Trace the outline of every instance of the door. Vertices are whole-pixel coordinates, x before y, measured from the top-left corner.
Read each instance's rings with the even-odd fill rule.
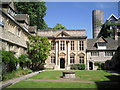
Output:
[[[93,62],[89,62],[89,70],[93,70]]]
[[[66,59],[62,58],[60,60],[60,68],[65,68],[65,60]]]

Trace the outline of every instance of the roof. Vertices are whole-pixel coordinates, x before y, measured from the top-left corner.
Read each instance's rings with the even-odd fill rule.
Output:
[[[117,50],[117,47],[118,47],[118,41],[117,40],[111,39],[110,38],[104,38],[107,42],[106,42],[106,50]],[[94,45],[98,39],[98,38],[95,39],[87,39],[87,50],[98,50],[96,47],[94,47]],[[99,50],[100,50],[100,49]]]
[[[29,26],[29,32],[32,33],[37,33],[37,26]]]
[[[39,36],[52,37],[59,37],[60,34],[63,34],[67,37],[85,37],[86,35],[86,30],[82,29],[83,30],[43,30],[45,31],[41,30],[38,30],[38,34]]]
[[[1,14],[6,16],[11,20],[17,25],[21,28],[23,29],[21,30],[23,30],[28,34],[30,35],[30,33],[24,28],[14,19],[11,17],[10,16],[10,15],[3,10],[0,10],[0,13],[3,13]]]
[[[107,20],[110,20],[110,18],[113,18],[117,20],[119,19],[113,14],[111,14]]]
[[[27,14],[17,14],[15,17],[16,20],[19,21],[25,21],[28,25],[29,23],[29,15]]]

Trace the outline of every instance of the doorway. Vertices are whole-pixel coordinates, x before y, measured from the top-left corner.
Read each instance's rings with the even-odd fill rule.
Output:
[[[93,70],[93,62],[89,62],[89,70]]]
[[[61,58],[60,61],[60,68],[65,68],[65,58]]]

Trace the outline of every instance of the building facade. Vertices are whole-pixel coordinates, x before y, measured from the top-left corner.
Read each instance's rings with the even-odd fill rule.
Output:
[[[118,40],[118,37],[120,37],[120,17],[117,18],[114,14],[111,14],[110,16],[102,26],[102,28],[98,36],[98,37],[103,36],[105,38],[112,38],[116,40]]]
[[[32,34],[29,31],[30,26],[29,25],[29,16],[26,14],[16,14],[16,10],[14,6],[14,3],[10,2],[2,2],[2,8],[0,10],[1,16],[0,20],[1,18],[0,23],[0,40],[1,42],[0,49],[3,49],[7,51],[11,51],[14,52],[17,57],[18,57],[22,54],[25,54],[27,50],[27,46],[28,36]]]
[[[86,49],[87,57],[87,69],[90,70],[97,70],[97,69],[94,63],[100,62],[101,63],[106,63],[106,61],[111,61],[116,59],[112,57],[116,54],[118,46],[118,41],[113,39],[105,38],[101,37],[97,39],[88,39],[87,42],[87,51]],[[105,68],[110,67],[112,66],[109,65],[105,65]]]
[[[86,31],[84,30],[48,30],[44,31],[38,31],[38,35],[41,36],[43,36],[48,37],[49,41],[50,42],[52,46],[51,48],[50,55],[46,61],[46,65],[45,66],[46,68],[59,69],[65,69],[69,70],[71,65],[74,64],[86,64],[86,43],[87,45],[86,41],[87,39],[86,35]]]
[[[93,29],[93,38],[97,38],[98,35],[101,29],[101,26],[104,22],[104,12],[100,10],[93,10],[92,15],[92,23],[93,27],[92,25]]]

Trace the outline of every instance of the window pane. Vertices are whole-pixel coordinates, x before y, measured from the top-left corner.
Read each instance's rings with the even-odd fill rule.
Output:
[[[55,42],[53,41],[51,41],[51,46],[52,44],[51,49],[51,50],[55,50]]]
[[[80,64],[84,64],[84,56],[80,56],[79,58],[79,62]]]
[[[79,41],[79,50],[84,50],[84,41]]]
[[[55,56],[51,56],[51,63],[55,63]]]
[[[71,56],[70,59],[70,63],[74,63],[74,56]]]
[[[95,52],[91,52],[91,56],[99,56],[99,52],[93,51]]]
[[[65,50],[65,41],[60,41],[60,50]]]
[[[71,41],[71,50],[74,50],[74,41]]]

